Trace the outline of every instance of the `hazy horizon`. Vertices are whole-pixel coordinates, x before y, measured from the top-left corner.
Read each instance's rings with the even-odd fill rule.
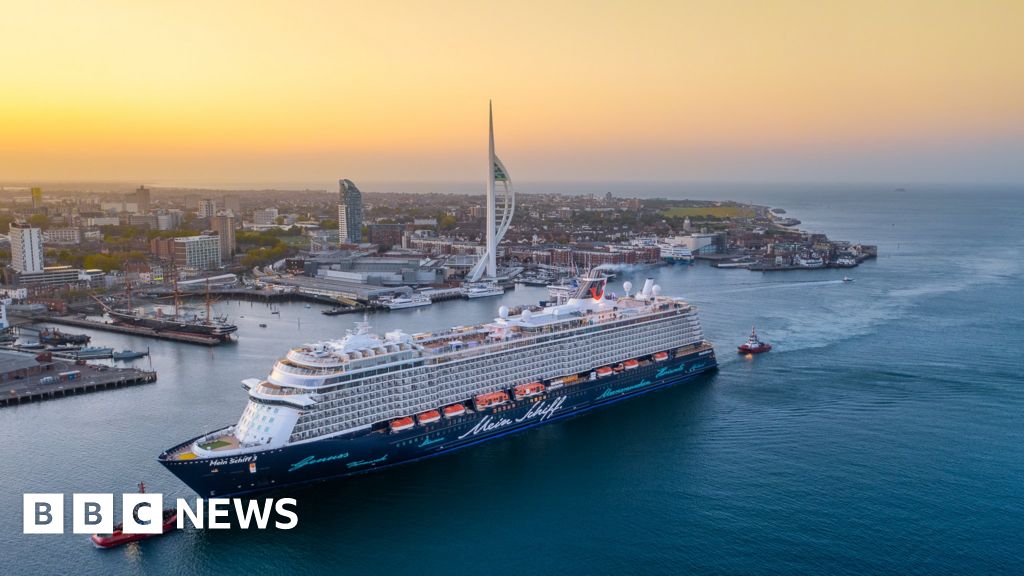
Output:
[[[459,1],[362,5],[299,3],[19,3],[9,6],[0,25],[6,91],[0,99],[0,181],[106,181],[195,183],[381,181],[482,181],[486,170],[487,102],[494,99],[497,150],[515,181],[1022,182],[1024,177],[1024,35],[1024,2],[938,3],[920,1],[815,4],[782,0],[771,2],[702,2],[592,3],[585,8],[532,1],[506,9]]]

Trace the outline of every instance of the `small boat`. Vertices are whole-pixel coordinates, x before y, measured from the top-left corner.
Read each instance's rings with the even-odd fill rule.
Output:
[[[533,382],[531,383],[518,385],[514,387],[513,391],[516,400],[520,400],[542,394],[544,392],[545,388],[543,384],[539,382]]]
[[[163,519],[161,532],[156,534],[127,534],[123,532],[123,523],[116,524],[112,532],[108,534],[93,534],[90,539],[97,548],[111,548],[132,542],[146,539],[164,534],[177,529],[177,510],[174,508],[163,509],[162,515]],[[138,490],[140,494],[146,492],[146,486],[144,482],[140,482],[138,486]]]
[[[654,353],[653,359],[657,362],[661,362],[667,360],[669,356],[667,352],[659,352],[655,354]]]
[[[311,304],[308,303],[304,305],[304,308],[308,309],[312,307]]]
[[[349,310],[341,307],[335,307],[327,310],[322,310],[321,313],[328,316],[340,315],[345,313]]]
[[[465,407],[461,404],[454,404],[444,408],[443,410],[445,418],[452,418],[457,417],[463,415],[466,411]]]
[[[853,279],[847,276],[844,276],[842,280],[844,283],[853,282]]]
[[[264,328],[268,327],[266,323],[261,323],[260,322],[259,327]]]
[[[639,367],[639,362],[634,359],[630,359],[623,363],[625,370],[631,370],[635,369]]]
[[[478,395],[474,400],[475,405],[477,410],[501,405],[506,403],[510,400],[506,391],[498,391],[490,393]]]
[[[278,310],[273,310],[272,309],[271,314],[278,315],[280,314],[280,311]]]
[[[599,378],[608,376],[612,374],[613,370],[608,367],[601,367],[596,370],[597,375]]]
[[[112,353],[112,358],[115,360],[120,360],[124,361],[137,359],[149,355],[149,351],[134,351],[129,349],[125,349],[121,351],[116,351]]]
[[[771,344],[766,343],[759,340],[756,333],[756,329],[752,327],[752,332],[746,343],[738,347],[738,352],[745,354],[757,354],[770,351],[772,348]]]
[[[430,410],[420,414],[417,417],[418,422],[422,425],[433,423],[439,421],[441,417],[439,410]]]
[[[390,424],[390,428],[392,432],[400,432],[414,427],[415,423],[411,417],[404,417],[392,421]]]
[[[94,534],[90,537],[94,545],[99,548],[111,548],[132,542],[147,539],[156,536],[162,535],[177,529],[177,511],[174,507],[163,510],[163,520],[162,531],[158,534],[127,534],[123,532],[123,523],[116,524],[112,533],[108,534]]]
[[[40,350],[44,348],[44,344],[37,341],[30,341],[15,345],[18,348],[29,350]]]

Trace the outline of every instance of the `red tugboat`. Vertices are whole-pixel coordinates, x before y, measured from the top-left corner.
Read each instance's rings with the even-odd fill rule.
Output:
[[[116,524],[112,533],[108,534],[95,534],[90,537],[94,545],[99,548],[111,548],[132,542],[146,539],[164,534],[177,529],[176,517],[177,519],[177,512],[175,508],[163,509],[163,521],[161,534],[125,534],[123,531],[123,523]],[[139,482],[139,493],[145,493],[145,483]]]
[[[758,338],[756,332],[756,328],[752,327],[752,332],[747,342],[737,348],[740,354],[757,354],[770,351],[773,347],[771,345],[765,342],[761,342]]]

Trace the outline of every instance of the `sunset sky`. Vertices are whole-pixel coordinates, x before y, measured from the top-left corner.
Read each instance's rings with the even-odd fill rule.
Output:
[[[7,2],[0,23],[0,181],[111,180],[188,183],[361,181],[480,180],[485,172],[487,100],[494,99],[498,152],[517,180],[1024,181],[1024,1],[584,2],[151,2],[135,0],[120,2]]]

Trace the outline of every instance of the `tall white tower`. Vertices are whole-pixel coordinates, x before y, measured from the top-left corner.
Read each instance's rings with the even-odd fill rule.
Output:
[[[43,271],[44,264],[41,229],[22,223],[10,223],[9,236],[11,247],[12,268],[19,273],[38,273]]]
[[[493,122],[493,109],[489,102],[488,174],[486,192],[486,249],[480,260],[474,266],[467,278],[472,281],[478,281],[485,271],[489,278],[495,278],[497,274],[496,266],[497,246],[509,227],[514,212],[515,196],[507,170],[495,153]],[[501,184],[501,199],[497,198],[496,184]]]

